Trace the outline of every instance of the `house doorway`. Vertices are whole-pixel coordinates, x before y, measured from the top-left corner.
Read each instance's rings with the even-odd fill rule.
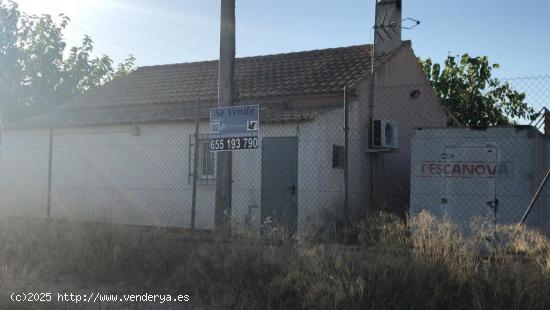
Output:
[[[262,223],[269,221],[276,225],[283,226],[292,235],[297,231],[297,198],[298,190],[297,186],[298,166],[298,137],[265,137],[262,142],[262,180],[261,203],[261,215]]]

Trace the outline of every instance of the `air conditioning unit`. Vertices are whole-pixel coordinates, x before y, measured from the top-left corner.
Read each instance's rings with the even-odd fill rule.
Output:
[[[396,124],[389,120],[373,120],[373,148],[385,148],[394,149],[398,148],[398,128]]]

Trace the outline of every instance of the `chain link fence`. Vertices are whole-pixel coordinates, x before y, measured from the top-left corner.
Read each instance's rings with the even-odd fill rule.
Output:
[[[519,77],[502,79],[502,81],[507,82],[513,89],[523,93],[526,95],[525,101],[538,112],[545,108],[550,108],[550,75],[541,75],[543,76]],[[544,122],[540,122],[538,123],[527,120],[516,120],[522,124],[529,124],[536,125],[537,128],[544,132]]]
[[[24,130],[4,130],[1,153],[1,209],[4,216],[45,217],[70,220],[112,222],[124,224],[190,228],[192,215],[193,173],[197,173],[195,225],[197,230],[213,230],[215,226],[216,154],[208,149],[208,120],[202,119],[200,126],[198,158],[194,156],[196,147],[193,122],[164,123],[60,128],[50,129]],[[289,230],[297,231],[297,222],[309,223],[323,207],[340,205],[343,192],[343,176],[342,157],[333,163],[333,156],[343,156],[337,150],[343,146],[342,113],[320,113],[315,120],[262,123],[259,149],[234,151],[232,167],[232,221],[235,226],[259,231],[262,222],[279,222],[279,218],[292,216],[295,222]],[[262,210],[261,205],[271,204],[271,211]]]
[[[531,204],[533,211],[525,221],[529,226],[538,228],[545,233],[550,233],[550,186],[541,186],[550,166],[550,144],[548,135],[544,135],[545,129],[545,108],[550,107],[550,75],[538,77],[510,78],[501,79],[511,85],[512,89],[526,94],[525,101],[537,112],[542,113],[536,121],[521,119],[513,119],[520,126],[502,127],[483,129],[455,128],[438,128],[415,131],[413,139],[411,177],[411,213],[416,214],[422,210],[426,210],[436,215],[457,221],[467,230],[473,221],[503,224],[518,224]],[[540,187],[541,193],[537,200],[532,199]],[[550,114],[546,113],[547,125]],[[520,125],[532,125],[527,127]]]
[[[464,222],[481,217],[501,223],[518,223],[550,164],[550,146],[547,138],[534,129],[492,128],[481,130],[448,126],[450,119],[428,84],[402,84],[374,88],[374,109],[370,104],[369,87],[359,87],[346,98],[348,106],[344,107],[345,98],[321,98],[316,101],[270,103],[268,108],[261,104],[260,142],[259,149],[234,151],[232,162],[232,199],[230,217],[234,230],[245,229],[260,233],[265,226],[281,227],[296,235],[342,230],[348,221],[358,219],[369,211],[383,210],[404,216],[426,210],[434,214]],[[45,129],[5,129],[2,134],[0,169],[0,211],[2,216],[47,217],[59,219],[173,227],[186,229],[209,230],[215,230],[216,152],[210,152],[208,142],[208,107],[204,106],[200,114],[199,139],[195,139],[194,122],[161,122]],[[527,92],[527,102],[538,109],[547,106],[550,89],[550,77],[506,79],[516,90]],[[529,221],[547,230],[550,223],[549,189],[545,189]],[[345,124],[346,110],[348,115],[348,151],[346,145]],[[369,132],[367,124],[372,116],[375,129]],[[272,107],[276,105],[284,107],[274,113]],[[198,184],[192,186],[195,173]]]

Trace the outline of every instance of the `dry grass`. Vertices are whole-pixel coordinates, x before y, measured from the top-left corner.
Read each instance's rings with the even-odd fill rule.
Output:
[[[407,226],[401,219],[380,213],[365,219],[354,227],[356,245],[350,246],[317,242],[321,240],[328,241],[327,236],[290,240],[282,229],[272,228],[266,241],[244,229],[236,232],[234,241],[190,242],[183,236],[161,229],[140,229],[121,226],[72,223],[51,223],[33,220],[5,221],[0,225],[0,291],[2,295],[0,308],[13,308],[4,295],[12,290],[28,290],[42,283],[42,287],[53,286],[60,290],[70,290],[69,284],[84,288],[119,285],[127,292],[187,292],[211,309],[516,309],[550,309],[550,295],[546,292],[550,284],[550,244],[545,237],[533,231],[523,230],[511,241],[512,228],[499,226],[496,233],[490,225],[481,221],[474,222],[467,236],[453,223],[438,220],[426,213],[409,220]]]

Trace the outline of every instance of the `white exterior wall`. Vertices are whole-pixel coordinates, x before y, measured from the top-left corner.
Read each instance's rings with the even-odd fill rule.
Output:
[[[339,109],[318,115],[314,121],[295,123],[261,125],[260,130],[261,137],[286,137],[298,136],[298,183],[297,187],[298,213],[298,231],[302,232],[309,227],[318,223],[320,213],[323,209],[337,207],[343,202],[343,169],[332,169],[332,148],[334,144],[343,146],[343,110]],[[249,208],[249,206],[257,206],[261,208],[261,144],[260,149],[255,151],[239,151],[233,153],[233,191],[232,198],[233,220],[242,225],[250,209],[253,210],[251,215],[254,221],[254,226],[259,227],[261,218],[259,208]]]
[[[141,132],[139,136],[132,135],[130,131],[132,126],[111,126],[55,129],[54,134],[52,171],[52,217],[76,220],[110,221],[128,224],[188,227],[190,223],[190,186],[188,182],[188,161],[189,135],[194,127],[192,124],[154,124],[140,126]],[[200,221],[204,216],[203,209],[197,209],[197,226],[202,228],[209,225],[206,221]]]
[[[140,124],[140,136],[131,135],[131,125],[66,128],[54,129],[52,171],[52,201],[51,214],[52,218],[94,221],[105,221],[128,224],[190,227],[192,185],[189,181],[189,137],[194,131],[194,123],[160,123],[156,124]],[[332,144],[343,145],[343,114],[341,109],[318,115],[315,121],[292,123],[262,124],[259,131],[262,137],[298,136],[298,230],[302,231],[304,225],[318,221],[319,210],[341,202],[343,186],[343,169],[332,169]],[[5,215],[46,217],[48,154],[49,137],[47,130],[38,131],[26,130],[5,130],[2,137],[0,175],[0,205]],[[259,227],[261,202],[261,141],[260,148],[256,150],[235,151],[233,157],[233,221],[243,225],[248,214],[254,227]],[[214,225],[214,203],[215,185],[197,185],[196,228],[212,229]],[[200,133],[208,133],[208,124],[202,122]]]
[[[48,175],[49,130],[27,130],[4,133],[2,137],[0,157],[0,216],[12,215],[19,216],[46,216],[46,210]]]
[[[378,68],[375,75],[374,96],[375,105],[374,110],[374,119],[386,119],[394,121],[397,125],[399,133],[398,150],[370,155],[366,154],[367,142],[368,112],[370,108],[370,79],[367,79],[357,87],[357,98],[352,101],[350,107],[350,166],[351,201],[359,212],[364,211],[369,201],[369,160],[373,160],[374,172],[373,190],[374,194],[372,210],[380,209],[397,212],[401,214],[408,209],[410,189],[409,185],[410,175],[410,147],[413,129],[417,127],[446,127],[448,117],[428,82],[412,50],[407,47],[400,51],[386,63]],[[421,95],[416,99],[409,98],[412,90],[420,90]]]
[[[342,208],[343,204],[344,178],[344,169],[332,169],[333,145],[344,146],[344,113],[343,109],[337,109],[318,116],[316,122],[304,123],[300,128],[299,142],[298,189],[298,223],[306,223],[298,226],[299,231],[305,227],[316,227],[320,220],[320,213],[324,210]],[[300,210],[300,206],[305,206]]]

